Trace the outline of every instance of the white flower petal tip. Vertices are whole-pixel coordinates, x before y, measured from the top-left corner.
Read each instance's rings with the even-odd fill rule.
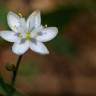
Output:
[[[50,53],[49,52],[47,48],[44,44],[40,42],[36,42],[36,44],[34,43],[30,43],[30,49],[33,51],[42,55],[46,55]]]
[[[32,28],[36,28],[41,25],[41,18],[40,11],[35,11],[28,17],[27,22],[27,26],[30,31]]]
[[[26,52],[29,48],[29,44],[30,43],[26,42],[24,43],[20,44],[22,43],[17,43],[13,44],[12,49],[13,53],[17,54],[18,55],[23,55],[25,52],[26,54]]]
[[[17,41],[17,37],[16,37],[14,32],[10,31],[1,31],[0,33],[0,37],[7,41],[12,42],[16,42]]]
[[[56,27],[47,27],[49,28],[45,28],[41,33],[43,35],[37,36],[37,40],[43,42],[47,42],[53,39],[57,36],[58,32],[58,28]]]
[[[32,15],[35,16],[40,16],[40,12],[41,11],[37,10],[33,12]]]
[[[20,22],[18,14],[17,16],[14,12],[9,12],[7,16],[8,24],[11,29],[16,32],[19,31],[17,29],[19,25],[20,27]]]
[[[8,16],[15,15],[16,15],[15,12],[9,11],[8,14]]]
[[[22,17],[13,12],[9,12],[7,16],[7,19],[9,27],[15,32],[19,32],[23,30],[23,32],[26,26],[24,25],[26,25],[25,18]]]

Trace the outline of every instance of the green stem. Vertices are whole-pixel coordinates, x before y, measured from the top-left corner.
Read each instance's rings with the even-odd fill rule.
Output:
[[[20,64],[21,60],[22,60],[22,56],[19,56],[16,66],[15,70],[13,72],[13,76],[11,84],[13,88],[14,87],[16,80],[17,75]]]
[[[14,89],[15,84],[17,75],[19,69],[20,63],[22,59],[23,56],[19,56],[19,58],[18,58],[16,66],[14,71],[13,72],[12,80],[11,83],[11,87],[10,94],[7,95],[9,96],[13,96],[15,90]]]

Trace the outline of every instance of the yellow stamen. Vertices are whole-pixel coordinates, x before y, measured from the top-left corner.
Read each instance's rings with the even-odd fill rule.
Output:
[[[20,13],[17,14],[21,17],[22,17],[24,16]]]
[[[49,26],[46,24],[45,27],[46,28]]]

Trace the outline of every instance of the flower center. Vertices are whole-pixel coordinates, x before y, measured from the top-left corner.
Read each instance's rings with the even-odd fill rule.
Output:
[[[21,39],[25,38],[27,40],[31,40],[32,38],[31,37],[31,33],[29,32],[27,32],[24,37],[22,33],[18,33],[17,36]]]
[[[31,39],[31,34],[32,33],[28,32],[26,34],[26,39],[29,40]]]

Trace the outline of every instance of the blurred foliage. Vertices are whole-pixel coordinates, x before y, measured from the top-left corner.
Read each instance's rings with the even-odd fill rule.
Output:
[[[6,96],[11,93],[10,92],[11,87],[7,84],[5,83],[1,75],[0,76],[0,96],[4,95],[5,96]],[[25,96],[23,95],[14,89],[15,91],[13,96]]]
[[[7,11],[6,7],[0,6],[0,26],[1,24],[4,28],[8,28],[7,20],[7,16],[8,10]]]
[[[77,15],[80,11],[81,10],[83,9],[80,7],[69,6],[65,7],[61,8],[62,9],[55,12],[50,13],[42,16],[42,21],[43,25],[48,24],[48,26],[57,26],[59,31],[59,33],[57,37],[53,40],[51,42],[47,43],[50,48],[54,50],[56,52],[62,54],[69,55],[69,56],[74,54],[75,53],[76,47],[72,42],[73,41],[68,40],[64,35],[64,29],[69,23],[72,19],[72,17]]]
[[[31,60],[21,65],[19,73],[19,75],[24,76],[29,76],[34,75],[38,73],[39,73],[39,65],[33,60],[32,62]],[[34,61],[34,62],[33,63],[33,61]]]
[[[0,7],[0,28],[3,29],[8,29],[7,19],[7,15],[8,11],[6,8],[7,7],[1,6]],[[0,38],[0,44],[3,44],[7,41],[5,41]],[[1,28],[2,27],[4,28]]]

